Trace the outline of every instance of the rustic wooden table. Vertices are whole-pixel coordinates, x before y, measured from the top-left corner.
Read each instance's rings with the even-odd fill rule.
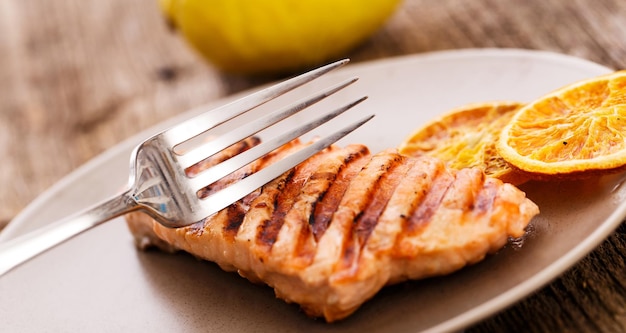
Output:
[[[268,79],[224,75],[202,61],[175,35],[166,28],[154,0],[121,1],[21,0],[0,1],[0,181],[0,228],[7,223],[35,197],[59,179],[91,158],[126,138],[187,109],[262,83]],[[362,46],[347,55],[357,62],[394,56],[450,49],[495,47],[547,50],[585,58],[616,69],[626,68],[626,3],[622,0],[527,0],[523,1],[509,0],[407,0],[388,24]],[[469,332],[489,332],[626,331],[626,223],[610,238],[578,264],[542,290],[499,314],[470,328]]]

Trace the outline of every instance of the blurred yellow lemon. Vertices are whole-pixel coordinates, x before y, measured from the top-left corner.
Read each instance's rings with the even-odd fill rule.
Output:
[[[382,26],[395,9],[401,0],[201,0],[159,0],[160,6],[169,21],[199,53],[223,70],[235,73],[274,73],[295,71],[314,66],[337,57],[343,57],[347,51],[356,46]]]

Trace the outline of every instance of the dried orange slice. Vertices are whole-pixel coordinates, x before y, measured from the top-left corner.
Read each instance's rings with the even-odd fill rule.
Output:
[[[571,84],[544,96],[520,109],[502,131],[497,147],[498,152],[503,158],[514,166],[524,171],[542,176],[549,175],[572,176],[591,171],[603,171],[621,168],[626,164],[626,71],[620,71]]]
[[[451,168],[459,169],[478,166],[489,176],[498,178],[505,182],[520,184],[526,180],[526,176],[511,167],[497,154],[495,145],[501,130],[509,121],[517,110],[524,105],[518,102],[498,101],[493,102],[468,105],[455,109],[414,132],[405,139],[399,147],[399,153],[410,156],[429,155],[441,159]]]

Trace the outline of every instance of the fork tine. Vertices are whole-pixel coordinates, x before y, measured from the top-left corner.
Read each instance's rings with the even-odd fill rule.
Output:
[[[208,216],[212,215],[244,197],[255,189],[259,188],[305,160],[320,151],[326,148],[362,125],[374,117],[374,115],[369,115],[329,135],[318,140],[311,144],[262,169],[251,175],[199,201],[203,203],[203,215]]]
[[[233,144],[253,135],[266,128],[314,104],[331,95],[357,81],[357,77],[352,79],[325,90],[313,96],[300,100],[293,104],[277,111],[269,114],[259,119],[231,130],[224,134],[210,141],[204,143],[180,155],[175,156],[177,162],[183,170],[225,149]]]
[[[218,108],[201,114],[185,121],[161,133],[162,138],[166,144],[173,146],[189,140],[216,126],[253,109],[258,106],[263,104],[298,87],[319,77],[326,73],[347,63],[349,59],[344,59],[310,71],[277,84],[247,96]]]
[[[277,136],[231,158],[199,173],[189,180],[190,188],[197,191],[217,181],[267,154],[281,146],[320,126],[355,106],[365,100],[368,97],[363,97],[335,110],[332,112],[319,117],[290,131]]]

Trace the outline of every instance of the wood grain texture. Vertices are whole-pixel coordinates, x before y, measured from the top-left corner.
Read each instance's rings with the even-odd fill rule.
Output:
[[[178,37],[167,29],[154,0],[121,1],[67,0],[3,0],[0,4],[0,176],[0,227],[5,224],[39,194],[81,164],[126,138],[161,121],[190,108],[270,80],[224,75],[199,59]],[[492,47],[545,50],[577,56],[617,69],[626,68],[626,3],[622,0],[527,0],[523,1],[509,0],[406,0],[387,25],[361,46],[346,55],[359,62],[396,56],[443,50]],[[506,310],[468,329],[472,332],[626,332],[626,224],[622,226],[595,251],[551,284]]]

